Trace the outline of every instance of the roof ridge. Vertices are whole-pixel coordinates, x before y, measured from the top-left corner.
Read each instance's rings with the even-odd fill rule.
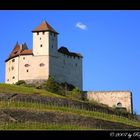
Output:
[[[37,32],[46,31],[50,31],[55,33],[58,34],[52,26],[45,20],[40,24],[33,30],[31,31],[33,32]]]

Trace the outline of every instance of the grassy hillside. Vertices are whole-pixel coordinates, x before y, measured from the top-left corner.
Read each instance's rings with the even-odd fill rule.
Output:
[[[0,84],[0,122],[0,129],[44,129],[59,130],[57,129],[64,130],[79,130],[84,129],[88,130],[103,129],[140,129],[140,122],[137,121],[131,118],[125,117],[120,115],[114,114],[112,109],[99,104],[90,103],[90,102],[71,99],[63,96],[57,95],[57,94],[38,89],[20,86],[4,84]]]

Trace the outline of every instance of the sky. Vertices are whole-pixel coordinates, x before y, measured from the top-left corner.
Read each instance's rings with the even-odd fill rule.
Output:
[[[5,11],[0,10],[0,49],[1,47],[0,56],[0,81],[2,84],[5,80],[5,62],[16,43],[18,41],[19,44],[26,42],[29,48],[32,49],[32,30],[39,25],[42,21],[46,20],[59,34],[58,39],[58,47],[64,46],[68,48],[71,52],[80,52],[83,56],[83,90],[92,91],[105,91],[120,90],[122,91],[127,90],[132,91],[133,97],[133,108],[135,113],[140,114],[140,11],[132,10],[122,10],[79,10],[30,10],[10,10]]]

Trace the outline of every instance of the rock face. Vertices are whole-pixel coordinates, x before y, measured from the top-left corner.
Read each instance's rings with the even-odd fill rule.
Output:
[[[131,113],[133,112],[132,103],[132,93],[129,91],[89,91],[85,92],[85,93],[88,100],[93,100],[99,103],[105,104],[109,106],[110,107],[126,108],[127,111]]]

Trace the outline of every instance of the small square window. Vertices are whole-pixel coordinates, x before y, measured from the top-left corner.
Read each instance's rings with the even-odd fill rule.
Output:
[[[45,33],[46,32],[42,32],[43,36]]]
[[[37,32],[37,35],[39,35],[39,32]]]
[[[23,60],[25,60],[25,57],[23,57]]]
[[[15,76],[13,76],[12,79],[15,79]]]
[[[41,41],[41,38],[40,39]]]
[[[39,67],[42,67],[46,65],[43,63],[38,64],[41,66]]]
[[[44,46],[42,45],[41,43],[40,47]]]
[[[29,72],[28,68],[26,71],[27,72]]]
[[[14,67],[12,65],[11,69],[14,70]]]

